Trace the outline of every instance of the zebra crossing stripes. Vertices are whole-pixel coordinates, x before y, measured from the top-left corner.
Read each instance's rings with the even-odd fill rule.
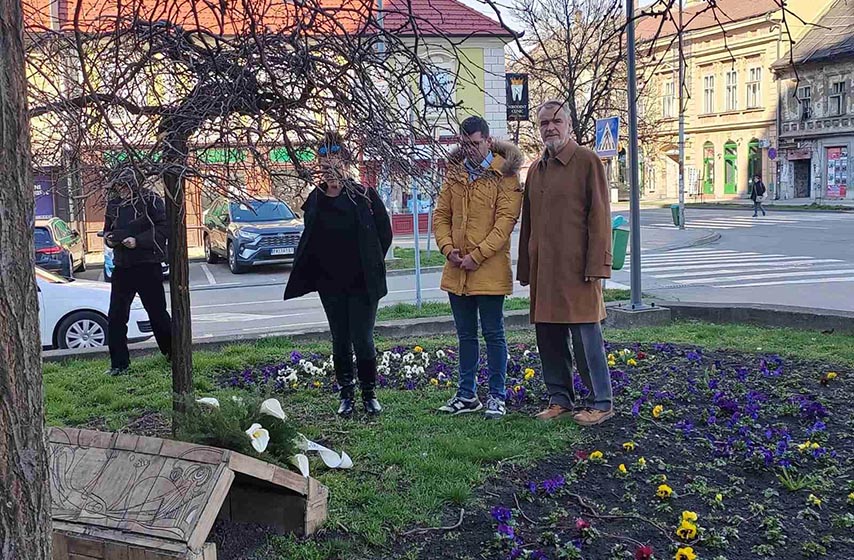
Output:
[[[837,259],[829,259],[806,256],[790,256],[779,254],[768,254],[752,251],[743,251],[709,248],[692,248],[666,252],[642,255],[642,271],[644,275],[666,283],[684,287],[707,286],[718,288],[736,288],[785,285],[790,284],[810,284],[854,282],[854,264]]]
[[[686,228],[694,229],[728,230],[783,225],[796,228],[819,229],[826,229],[830,225],[822,225],[823,222],[835,221],[846,216],[822,215],[815,214],[805,215],[785,215],[775,214],[755,218],[748,213],[740,215],[733,215],[713,217],[693,216],[689,214],[686,218]],[[673,223],[652,223],[648,227],[663,229],[674,229]]]

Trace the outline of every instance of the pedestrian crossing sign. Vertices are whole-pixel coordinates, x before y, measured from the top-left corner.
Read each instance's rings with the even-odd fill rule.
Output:
[[[595,135],[595,149],[600,157],[616,157],[618,152],[619,132],[619,117],[615,116],[596,120]]]

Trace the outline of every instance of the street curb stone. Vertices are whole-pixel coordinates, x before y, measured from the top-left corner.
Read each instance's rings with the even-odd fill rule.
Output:
[[[658,309],[655,313],[635,312],[625,309],[625,302],[608,303],[609,316],[605,323],[606,329],[628,329],[649,326],[661,326],[672,321],[693,320],[719,324],[746,324],[830,332],[854,332],[854,312],[827,310],[786,306],[750,304],[720,304],[679,302],[659,300],[653,304]],[[329,330],[321,327],[298,331],[279,331],[262,334],[221,336],[197,340],[193,343],[194,350],[213,350],[236,344],[252,344],[260,340],[275,338],[288,338],[296,343],[329,339]],[[378,323],[375,330],[376,336],[386,338],[413,337],[455,333],[453,317],[422,318]],[[61,362],[69,360],[105,358],[109,355],[106,349],[93,349],[82,351],[52,350],[41,353],[44,362]],[[527,310],[505,312],[505,326],[509,329],[531,329]],[[156,352],[157,348],[153,341],[131,346],[131,354],[136,356]]]

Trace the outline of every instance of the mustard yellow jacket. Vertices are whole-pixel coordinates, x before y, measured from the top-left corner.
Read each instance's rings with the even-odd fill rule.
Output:
[[[523,195],[518,173],[524,159],[521,153],[513,144],[495,141],[492,148],[493,160],[489,168],[479,177],[471,181],[459,150],[451,154],[447,174],[435,208],[433,228],[437,246],[446,257],[456,248],[464,256],[470,254],[479,267],[470,272],[446,262],[441,282],[441,290],[458,295],[508,295],[512,293],[513,282],[510,252],[510,236],[519,218]]]

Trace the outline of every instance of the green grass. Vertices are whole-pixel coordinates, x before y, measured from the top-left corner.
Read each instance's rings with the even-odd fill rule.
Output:
[[[397,260],[388,263],[388,270],[407,270],[415,268],[415,253],[414,248],[408,248],[394,247],[393,252],[394,256]],[[421,249],[420,254],[420,260],[422,268],[443,266],[447,259],[437,250],[426,251]]]
[[[331,471],[315,467],[315,475],[330,488],[330,528],[346,531],[359,546],[386,543],[394,533],[417,524],[435,524],[444,506],[461,507],[473,500],[477,487],[506,463],[526,465],[579,443],[582,433],[569,423],[544,425],[517,413],[485,429],[481,417],[448,418],[432,412],[451,395],[451,390],[381,391],[379,396],[387,411],[376,423],[366,423],[364,419],[342,420],[335,417],[336,397],[329,393],[304,389],[281,398],[287,413],[298,422],[300,431],[352,456],[356,467],[350,471]],[[170,376],[167,364],[161,357],[136,358],[130,375],[112,378],[103,373],[108,366],[107,360],[77,361],[44,364],[46,414],[49,425],[78,425],[101,418],[110,429],[118,429],[145,411],[167,412],[170,406]],[[685,322],[665,327],[606,332],[608,340],[622,342],[667,342],[697,345],[709,348],[771,353],[854,367],[854,336],[746,326],[724,326]],[[292,350],[329,352],[329,343],[295,344],[286,339],[271,339],[252,344],[235,345],[216,351],[200,351],[194,355],[196,391],[201,396],[225,396],[214,384],[217,374],[286,358]],[[304,558],[308,560],[333,557],[341,543],[313,542],[298,545],[295,541],[276,539],[271,545],[275,549],[270,558]],[[377,340],[379,349],[418,343],[429,351],[456,343],[452,335],[406,340]],[[533,333],[529,330],[508,332],[508,342],[533,344]]]
[[[445,302],[430,302],[422,302],[422,307],[419,311],[414,304],[400,303],[380,308],[377,315],[377,321],[386,321],[419,318],[447,316],[451,315],[450,304]],[[510,297],[505,300],[505,311],[525,310],[529,309],[529,299],[525,297]],[[605,289],[603,294],[606,302],[628,300],[630,296],[630,290]]]

